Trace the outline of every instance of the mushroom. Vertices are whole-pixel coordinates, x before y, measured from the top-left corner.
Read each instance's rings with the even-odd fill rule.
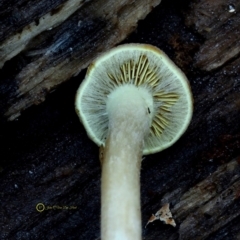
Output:
[[[162,51],[155,47],[147,44],[125,44],[114,48],[97,58],[89,67],[85,78],[78,89],[75,103],[76,111],[87,132],[88,136],[99,146],[103,146],[101,190],[101,240],[133,240],[141,239],[140,187],[140,171],[142,155],[156,153],[170,146],[180,138],[190,123],[193,108],[191,91],[187,79],[183,73]]]

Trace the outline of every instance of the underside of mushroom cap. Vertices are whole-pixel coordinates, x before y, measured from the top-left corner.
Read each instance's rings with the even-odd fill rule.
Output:
[[[75,105],[77,113],[85,127],[89,137],[99,146],[104,145],[108,131],[108,121],[107,102],[108,96],[120,86],[125,85],[133,85],[148,92],[152,96],[153,104],[148,110],[152,116],[152,122],[149,131],[144,140],[144,145],[143,154],[151,154],[162,150],[170,146],[179,139],[180,136],[184,133],[190,122],[192,116],[193,104],[191,91],[186,77],[180,69],[160,50],[152,45],[144,44],[125,44],[112,49],[95,60],[89,67],[85,78],[77,92]]]

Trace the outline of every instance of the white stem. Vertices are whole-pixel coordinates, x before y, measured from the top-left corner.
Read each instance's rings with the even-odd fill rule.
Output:
[[[108,102],[109,124],[109,134],[105,146],[102,169],[102,182],[101,191],[102,195],[101,200],[101,240],[137,240],[141,239],[141,224],[140,201],[140,170],[144,137],[149,130],[150,120],[148,109],[148,105],[145,92],[143,94],[135,87],[134,92],[131,86],[127,91],[124,87],[122,90],[110,95]]]

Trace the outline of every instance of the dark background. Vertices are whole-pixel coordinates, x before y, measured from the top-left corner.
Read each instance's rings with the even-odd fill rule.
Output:
[[[74,99],[77,89],[84,77],[86,69],[77,76],[57,88],[55,92],[48,95],[46,101],[38,106],[29,107],[19,118],[12,122],[1,119],[0,136],[0,239],[100,239],[100,182],[101,168],[98,156],[98,148],[93,142],[89,140],[74,110]],[[140,21],[137,29],[123,43],[135,42],[152,44],[162,49],[186,74],[190,83],[195,101],[193,119],[188,129],[181,139],[172,147],[162,152],[145,157],[142,164],[141,179],[141,194],[143,235],[145,239],[240,239],[240,214],[224,222],[221,226],[214,228],[215,224],[207,215],[203,221],[197,210],[199,206],[189,212],[187,216],[178,216],[174,210],[173,215],[177,224],[176,228],[164,224],[159,221],[144,227],[152,213],[156,212],[164,202],[168,201],[173,209],[176,204],[180,202],[183,194],[213,173],[221,166],[240,156],[239,98],[240,83],[238,57],[232,59],[222,66],[211,71],[205,71],[196,64],[197,54],[201,46],[205,41],[205,36],[199,33],[194,26],[187,23],[187,17],[193,8],[189,1],[169,1],[165,0],[148,15],[144,20]],[[195,219],[200,219],[197,228],[205,232],[202,237],[198,230],[193,228],[191,234],[183,231],[180,226],[192,213]],[[76,210],[47,210],[41,213],[37,212],[35,208],[37,203],[43,203],[47,206],[77,206]],[[222,217],[232,215],[238,211],[240,206],[239,197],[234,202],[220,209]],[[223,180],[229,182],[232,176]]]

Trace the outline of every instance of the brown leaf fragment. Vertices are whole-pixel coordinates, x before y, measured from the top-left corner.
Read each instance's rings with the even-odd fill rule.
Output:
[[[156,220],[158,220],[162,221],[166,224],[171,225],[174,227],[176,227],[176,224],[172,216],[172,214],[169,208],[169,204],[167,204],[169,203],[165,204],[154,214],[152,214],[152,215],[148,221],[145,227],[150,223]]]

